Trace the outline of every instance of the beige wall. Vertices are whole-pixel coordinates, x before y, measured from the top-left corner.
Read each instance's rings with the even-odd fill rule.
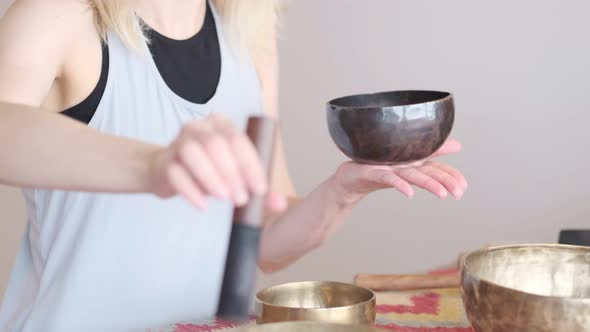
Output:
[[[590,79],[590,2],[586,0],[558,1],[549,0],[443,1],[418,0],[406,1],[384,0],[292,0],[282,43],[282,105],[284,132],[290,165],[299,190],[306,192],[332,172],[343,158],[330,141],[324,118],[324,103],[331,98],[349,93],[397,89],[439,89],[452,91],[456,96],[457,119],[453,135],[464,143],[463,154],[446,159],[462,169],[470,180],[470,189],[462,201],[442,201],[422,193],[410,201],[395,192],[385,191],[372,196],[357,208],[351,219],[327,245],[280,274],[264,278],[263,284],[302,279],[333,279],[350,280],[355,272],[409,272],[447,263],[460,251],[490,242],[520,242],[555,241],[561,227],[590,227],[590,177],[586,170],[590,162]]]
[[[463,170],[470,180],[471,188],[462,201],[441,201],[423,193],[408,201],[395,192],[385,191],[373,195],[358,207],[351,218],[328,244],[281,273],[262,278],[261,285],[289,280],[312,279],[350,280],[355,272],[409,272],[448,262],[460,251],[490,242],[524,242],[555,241],[559,229],[565,227],[590,227],[590,176],[585,172],[589,164],[590,118],[590,22],[586,16],[590,9],[588,0],[555,1],[551,0],[442,1],[344,0],[292,0],[281,46],[282,76],[281,87],[284,134],[292,173],[300,191],[307,192],[331,173],[344,158],[334,147],[327,133],[324,116],[324,103],[330,98],[349,93],[411,88],[448,90],[454,92],[457,103],[457,119],[453,135],[464,143],[463,154],[446,159]],[[20,235],[24,218],[22,200],[15,191],[1,188],[0,196],[0,290],[7,275]]]

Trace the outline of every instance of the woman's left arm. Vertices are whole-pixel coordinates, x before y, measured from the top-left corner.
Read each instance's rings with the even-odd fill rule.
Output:
[[[374,191],[387,188],[395,188],[410,198],[414,193],[412,184],[431,192],[439,197],[444,198],[450,193],[458,200],[467,188],[467,182],[460,172],[443,163],[431,160],[402,167],[363,165],[351,162],[342,164],[337,171],[303,199],[295,198],[295,191],[289,174],[280,132],[276,147],[272,181],[272,191],[277,194],[269,194],[269,206],[271,211],[285,211],[278,214],[271,214],[264,229],[261,242],[259,266],[265,272],[274,272],[290,264],[308,252],[321,245],[343,220],[357,203],[368,194]],[[262,87],[265,111],[268,115],[278,119],[278,84],[279,70],[276,43],[271,52],[262,57],[258,57],[256,63]],[[434,156],[458,152],[462,148],[458,142],[449,139]],[[289,197],[288,204],[282,197]]]

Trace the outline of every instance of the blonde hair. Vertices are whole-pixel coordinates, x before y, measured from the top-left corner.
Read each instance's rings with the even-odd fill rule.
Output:
[[[229,37],[232,47],[239,53],[246,52],[252,55],[270,51],[275,37],[280,8],[279,0],[212,0],[215,6],[223,20],[223,26]],[[101,37],[106,40],[107,31],[112,31],[131,49],[139,49],[142,42],[147,41],[145,33],[137,23],[137,19],[129,1],[121,0],[89,0],[95,14],[96,24]]]

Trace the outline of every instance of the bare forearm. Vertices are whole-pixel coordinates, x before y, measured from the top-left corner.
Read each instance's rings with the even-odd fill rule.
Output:
[[[42,111],[34,108],[20,105],[0,103],[0,183],[14,186],[102,192],[142,192],[148,190],[149,185],[146,181],[149,170],[149,158],[159,147],[133,140],[101,133],[89,127],[60,115]]]
[[[288,210],[265,228],[262,236],[260,254],[260,268],[266,272],[274,272],[294,262],[308,252],[318,247],[336,226],[340,224],[349,213],[353,204],[343,203],[331,182],[332,177],[323,183],[303,199],[290,202]]]

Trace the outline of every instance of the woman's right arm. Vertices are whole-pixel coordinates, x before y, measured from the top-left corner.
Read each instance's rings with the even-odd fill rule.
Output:
[[[135,141],[103,134],[64,116],[39,109],[50,89],[60,78],[67,50],[76,36],[77,29],[72,27],[92,25],[92,19],[82,1],[59,1],[21,0],[14,4],[0,21],[0,182],[17,186],[92,191],[125,192],[149,191],[148,175],[148,164],[144,162],[159,149],[155,146]]]
[[[248,192],[260,192],[266,190],[264,173],[250,141],[224,118],[215,115],[206,120],[189,122],[170,146],[163,147],[103,133],[56,113],[42,110],[40,106],[53,85],[60,80],[68,51],[77,38],[77,26],[88,24],[88,15],[92,15],[85,2],[77,0],[57,1],[33,0],[18,0],[0,21],[0,183],[23,187],[28,187],[100,192],[150,192],[166,198],[179,193],[197,206],[204,206],[206,195],[233,199],[238,206],[247,200]]]
[[[82,124],[57,114],[42,111],[34,107],[1,102],[0,107],[0,182],[14,186],[86,191],[113,192],[151,192],[148,160],[156,156],[160,147],[129,139],[103,134]]]

